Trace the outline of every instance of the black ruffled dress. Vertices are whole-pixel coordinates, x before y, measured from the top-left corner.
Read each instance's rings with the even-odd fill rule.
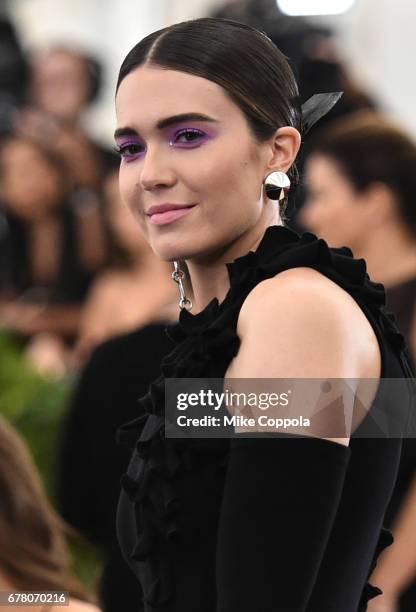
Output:
[[[379,439],[352,436],[348,447],[324,439],[287,437],[214,439],[178,439],[164,438],[164,378],[222,378],[240,346],[236,328],[239,311],[249,292],[261,281],[287,269],[303,266],[314,268],[338,284],[353,297],[365,313],[378,338],[382,356],[382,378],[412,378],[414,374],[403,337],[396,328],[393,315],[386,312],[384,287],[369,280],[364,260],[355,260],[349,248],[332,249],[311,233],[297,234],[284,226],[270,226],[256,249],[227,265],[231,288],[221,304],[216,297],[196,316],[182,309],[179,322],[165,329],[177,345],[162,361],[160,377],[150,385],[148,393],[139,400],[138,418],[119,429],[119,440],[131,444],[133,455],[123,480],[117,520],[118,537],[124,556],[140,582],[143,596],[136,610],[147,612],[365,612],[369,600],[382,592],[367,582],[382,550],[392,542],[391,533],[382,527],[384,514],[393,489],[401,450],[401,438]]]

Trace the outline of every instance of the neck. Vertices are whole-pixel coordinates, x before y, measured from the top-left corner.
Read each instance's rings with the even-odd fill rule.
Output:
[[[354,257],[366,259],[368,272],[372,280],[382,283],[387,288],[401,283],[416,277],[416,240],[407,234],[407,233],[398,223],[394,223],[374,228],[366,238],[362,245],[357,244],[354,250]]]
[[[191,299],[193,303],[192,314],[197,314],[207,306],[215,296],[221,303],[226,296],[230,287],[228,271],[225,264],[232,262],[237,258],[245,255],[250,251],[255,251],[261,241],[266,230],[271,225],[282,225],[280,218],[276,216],[265,220],[241,235],[221,249],[217,250],[215,254],[208,257],[202,257],[187,259],[186,261],[191,281],[191,286],[185,281],[186,296]]]

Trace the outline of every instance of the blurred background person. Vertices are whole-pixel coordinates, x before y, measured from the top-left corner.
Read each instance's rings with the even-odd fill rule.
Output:
[[[50,505],[24,442],[13,428],[0,415],[0,590],[13,592],[23,590],[35,592],[43,591],[68,591],[70,596],[67,612],[99,612],[98,608],[89,601],[93,600],[70,574],[70,559],[65,540],[66,526]],[[33,612],[42,612],[58,610],[60,606],[48,605],[29,606]],[[7,612],[27,609],[27,606],[6,605],[3,609]]]
[[[97,269],[106,262],[106,247],[103,220],[103,213],[99,195],[103,178],[107,172],[118,165],[118,158],[114,152],[91,139],[85,128],[85,116],[90,105],[96,100],[101,88],[101,65],[94,57],[73,48],[62,46],[53,46],[47,49],[39,50],[31,57],[26,103],[14,116],[14,127],[17,132],[45,144],[63,159],[67,176],[71,186],[69,203],[78,219],[79,232],[82,232],[79,248],[84,251],[83,256],[91,268]]]
[[[104,567],[99,587],[100,601],[103,612],[137,612],[138,601],[142,598],[141,587],[122,555],[116,536],[116,514],[120,488],[120,480],[130,460],[130,448],[116,442],[116,431],[123,423],[140,417],[138,399],[147,393],[150,384],[159,376],[161,359],[174,348],[174,343],[165,333],[166,325],[176,320],[179,312],[177,295],[175,301],[160,316],[160,320],[104,342],[96,348],[80,374],[69,403],[62,427],[56,481],[57,499],[60,512],[66,521],[75,528],[101,551],[104,561]]]
[[[416,211],[414,196],[416,188],[416,145],[405,133],[384,119],[374,114],[360,113],[334,125],[315,142],[314,149],[306,163],[305,182],[307,189],[307,202],[299,217],[304,227],[326,240],[332,247],[349,246],[356,257],[365,259],[370,276],[385,286],[387,293],[387,305],[397,316],[401,329],[409,339],[412,356],[416,358]]]
[[[112,265],[96,278],[87,297],[82,316],[78,343],[76,350],[76,358],[80,364],[86,360],[92,349],[98,344],[111,337],[133,330],[153,321],[163,318],[163,308],[168,308],[176,297],[177,289],[171,277],[174,268],[170,262],[164,262],[156,257],[142,235],[130,212],[122,201],[119,193],[118,172],[112,171],[106,178],[103,185],[106,215],[112,248],[111,257]]]
[[[118,164],[118,157],[112,150],[92,140],[86,129],[85,122],[88,108],[98,97],[102,83],[102,68],[100,62],[94,57],[78,49],[62,45],[56,45],[36,51],[31,58],[26,106],[16,117],[16,128],[40,139],[46,139],[66,157],[75,183],[79,186],[92,188],[97,187],[104,175]]]
[[[14,330],[30,341],[28,348],[34,361],[41,369],[44,365],[60,372],[64,367],[67,344],[74,340],[79,328],[81,305],[93,277],[93,272],[83,258],[79,247],[82,237],[78,234],[77,220],[68,202],[70,186],[61,158],[37,142],[18,136],[9,136],[0,144],[0,214],[1,218],[0,249],[2,264],[0,274],[0,324],[2,328]]]
[[[305,182],[307,191],[307,202],[298,217],[303,226],[325,240],[332,247],[349,246],[355,257],[365,259],[370,277],[385,286],[387,308],[395,313],[399,327],[406,337],[412,358],[416,362],[416,145],[406,133],[380,116],[367,113],[360,113],[334,123],[314,141],[314,147],[306,162]],[[416,610],[416,439],[406,437],[403,441],[402,457],[396,487],[386,515],[386,526],[392,529],[395,539],[394,546],[381,557],[372,580],[385,592],[370,603],[370,611],[405,612]]]

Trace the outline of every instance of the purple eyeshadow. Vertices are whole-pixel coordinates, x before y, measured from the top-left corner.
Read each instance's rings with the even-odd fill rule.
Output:
[[[184,149],[191,149],[196,148],[215,137],[215,130],[204,130],[194,127],[181,127],[170,131],[167,135],[169,145],[175,148]],[[118,140],[116,150],[124,161],[129,162],[141,157],[146,151],[146,146],[139,138],[128,138]],[[136,147],[140,150],[129,151],[129,147]]]
[[[145,150],[145,146],[140,140],[136,139],[127,139],[125,140],[120,140],[117,144],[117,150],[121,157],[127,161],[131,161],[134,158],[143,154]],[[142,147],[143,150],[129,153],[127,151],[129,147],[137,147]]]
[[[213,137],[207,132],[196,128],[186,127],[188,128],[182,128],[174,131],[173,135],[169,139],[169,144],[181,148],[195,148]],[[189,140],[178,140],[183,136],[190,136]]]

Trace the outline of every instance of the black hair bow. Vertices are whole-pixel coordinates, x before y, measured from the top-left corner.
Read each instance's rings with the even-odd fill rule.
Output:
[[[332,92],[328,93],[323,93],[315,94],[308,99],[301,107],[302,113],[302,120],[303,126],[302,133],[305,134],[310,130],[312,126],[331,110],[339,100],[343,94],[343,92]]]

